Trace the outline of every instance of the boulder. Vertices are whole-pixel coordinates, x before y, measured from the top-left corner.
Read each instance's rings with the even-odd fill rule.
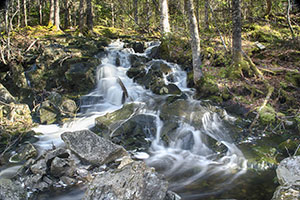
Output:
[[[27,196],[27,194],[24,188],[8,179],[0,179],[0,199],[7,200],[24,200],[28,199]]]
[[[280,184],[280,185],[276,190],[274,193],[272,200],[296,200],[300,199],[300,156],[294,156],[292,157],[288,157],[281,161],[277,169],[276,170],[277,177]]]
[[[117,128],[121,122],[129,118],[134,114],[137,109],[138,108],[136,104],[132,103],[128,104],[124,104],[122,108],[111,113],[107,113],[106,115],[102,116],[96,118],[95,121],[96,128],[100,129],[100,133],[102,137],[103,136],[109,138],[109,134]]]
[[[281,161],[277,169],[276,170],[278,180],[281,185],[296,185],[300,186],[300,156],[296,156],[292,157],[289,157]]]
[[[16,100],[15,99],[5,87],[0,83],[0,101],[1,101],[7,104],[12,103],[16,103]]]
[[[67,147],[73,152],[81,159],[91,164],[99,166],[110,162],[115,160],[127,154],[124,148],[111,142],[110,141],[98,136],[94,133],[88,130],[81,130],[83,131],[70,132],[66,132],[61,135],[62,140],[66,143]]]
[[[272,200],[299,200],[300,198],[300,186],[278,186],[276,190],[273,195]]]
[[[60,118],[60,112],[57,107],[48,100],[47,100],[43,102],[42,102],[41,106],[39,110],[39,114],[40,122],[43,124],[51,124],[55,122]]]
[[[135,161],[137,162],[132,162],[126,165],[122,168],[118,170],[114,171],[109,171],[105,173],[97,175],[86,191],[84,199],[87,200],[103,200],[107,199],[114,200],[126,199],[135,200],[164,200],[166,196],[168,185],[166,181],[159,179],[158,174],[154,172],[154,169],[146,166],[144,162],[139,162]]]
[[[119,144],[125,148],[127,150],[141,149],[146,150],[151,145],[151,141],[154,137],[155,139],[156,131],[156,117],[152,115],[140,114],[138,114],[129,119],[125,122],[120,125],[111,135],[112,141],[117,144]]]
[[[9,160],[11,162],[16,163],[28,160],[29,159],[37,156],[37,153],[38,155],[36,148],[30,143],[26,143],[28,144],[24,144],[17,149],[15,154],[12,155]]]

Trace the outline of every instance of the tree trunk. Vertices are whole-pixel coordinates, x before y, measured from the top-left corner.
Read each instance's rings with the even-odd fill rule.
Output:
[[[9,4],[6,0],[5,11],[5,31],[8,35],[9,29],[9,12],[10,6],[9,8]]]
[[[205,15],[204,22],[206,31],[207,30],[209,29],[209,1],[207,0],[205,0]]]
[[[55,22],[56,30],[60,30],[60,9],[59,0],[55,0]]]
[[[42,6],[42,0],[39,0],[39,22],[41,26],[43,23],[43,19]]]
[[[50,6],[49,21],[48,26],[53,26],[54,24],[54,17],[55,13],[54,15],[55,9],[54,4],[54,0],[50,0]]]
[[[169,21],[168,6],[168,1],[166,0],[160,0],[160,17],[161,31],[162,35],[166,34],[171,32],[170,27]]]
[[[295,34],[293,28],[291,24],[290,16],[289,12],[290,14],[291,4],[290,0],[287,0],[288,3],[287,8],[287,14],[286,14],[288,25],[292,35],[292,38],[295,39]]]
[[[93,13],[92,4],[91,0],[86,0],[87,8],[86,6],[87,10],[86,8],[87,22],[87,26],[89,31],[92,31],[93,29]]]
[[[20,0],[17,0],[17,6],[18,12],[17,27],[20,27],[21,25],[21,5]]]
[[[267,8],[266,9],[265,16],[266,16],[270,15],[272,7],[272,0],[266,0]]]
[[[202,63],[201,64],[200,47],[200,39],[198,29],[197,20],[195,15],[194,10],[193,0],[183,0],[185,1],[185,5],[187,12],[189,20],[190,27],[191,43],[192,50],[193,64],[194,83],[197,84],[202,79],[203,75],[201,67]]]
[[[111,22],[112,20],[111,24],[112,22],[112,27],[116,26],[115,25],[115,18],[114,5],[113,0],[111,3]]]
[[[233,33],[232,37],[233,43],[232,47],[233,49],[233,60],[236,65],[240,64],[242,60],[242,50],[241,31],[241,13],[240,0],[232,0],[232,15],[233,29]]]
[[[86,11],[85,7],[86,3],[85,2],[87,1],[83,0],[80,0],[79,13],[79,19],[78,21],[79,25],[79,29],[81,33],[83,32],[85,21],[85,9]]]
[[[28,25],[27,18],[27,0],[23,0],[23,4],[24,18],[24,24],[27,28]]]
[[[69,12],[70,7],[69,0],[65,0],[64,3],[65,3],[64,16],[64,21],[65,21],[64,25],[64,29],[67,29],[70,25],[70,10]]]
[[[139,24],[138,11],[138,0],[133,0],[134,14],[134,20],[137,26]]]

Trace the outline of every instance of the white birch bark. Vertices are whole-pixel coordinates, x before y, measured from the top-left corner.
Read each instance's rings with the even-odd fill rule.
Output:
[[[202,63],[201,64],[200,47],[200,39],[198,29],[197,20],[195,15],[194,10],[193,0],[184,0],[185,2],[185,7],[186,7],[189,20],[190,27],[191,45],[192,49],[193,65],[194,83],[196,84],[202,79],[203,75],[201,67]]]
[[[161,14],[160,19],[161,31],[163,35],[167,33],[170,33],[171,31],[169,22],[168,5],[168,0],[160,0],[160,12]]]

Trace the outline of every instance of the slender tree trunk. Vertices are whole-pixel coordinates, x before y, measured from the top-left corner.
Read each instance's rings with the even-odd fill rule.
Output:
[[[206,31],[207,30],[209,29],[209,1],[207,0],[205,0],[205,15],[204,22]]]
[[[17,27],[20,27],[21,25],[21,5],[20,0],[17,0],[17,8],[19,12],[18,12]]]
[[[43,11],[42,6],[42,0],[39,0],[39,22],[41,26],[43,23],[43,12],[42,9]]]
[[[270,15],[272,8],[272,0],[266,0],[267,8],[266,9],[265,16],[266,16]]]
[[[169,21],[168,6],[168,0],[160,0],[160,17],[161,31],[162,35],[166,34],[171,32],[170,27]]]
[[[112,20],[111,24],[112,22],[112,27],[116,26],[115,25],[115,18],[114,5],[113,0],[110,5],[111,5],[111,22]]]
[[[137,26],[139,24],[138,9],[138,0],[133,0],[134,14],[134,19]]]
[[[53,26],[54,24],[54,18],[55,12],[54,14],[55,11],[54,0],[50,0],[50,6],[49,21],[48,26]]]
[[[288,25],[292,35],[292,38],[295,39],[295,34],[293,28],[291,24],[290,16],[289,12],[290,14],[291,4],[290,0],[287,0],[288,3],[287,8],[287,14],[286,14]]]
[[[70,7],[69,0],[65,0],[64,3],[65,3],[64,18],[65,23],[64,24],[64,29],[67,29],[70,25]]]
[[[194,83],[197,84],[202,79],[203,75],[201,67],[202,63],[201,64],[200,47],[200,39],[198,29],[197,20],[195,15],[194,10],[193,0],[183,0],[185,1],[185,5],[187,12],[189,20],[190,27],[191,43],[192,50],[193,64]]]
[[[85,9],[86,3],[86,1],[84,0],[80,0],[79,13],[79,19],[78,21],[79,25],[79,29],[81,33],[83,32],[85,21],[85,13],[86,7]]]
[[[233,30],[233,34],[232,38],[233,42],[232,49],[233,47],[233,60],[235,64],[240,64],[242,60],[242,50],[241,31],[241,13],[240,0],[232,0],[232,12]]]
[[[147,13],[146,20],[146,28],[149,33],[149,31],[150,21],[152,13],[151,10],[150,4],[150,0],[146,0],[146,15]]]
[[[23,0],[23,4],[24,16],[24,24],[27,28],[28,25],[27,18],[27,0]]]
[[[55,0],[55,22],[56,30],[60,30],[60,9],[59,0]]]
[[[92,4],[91,0],[86,0],[87,6],[86,12],[87,18],[87,26],[89,31],[92,31],[93,29],[93,15]]]
[[[8,35],[9,29],[9,11],[10,9],[9,4],[6,0],[5,11],[5,31]]]

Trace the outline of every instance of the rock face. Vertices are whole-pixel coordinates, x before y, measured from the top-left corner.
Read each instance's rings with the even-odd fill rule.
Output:
[[[21,186],[16,184],[10,180],[8,179],[0,179],[0,199],[7,200],[24,200],[28,199],[25,190]]]
[[[151,140],[148,139],[154,139],[156,132],[156,117],[151,115],[142,114],[138,114],[129,119],[117,128],[111,135],[112,140],[114,143],[122,145],[126,150],[142,149],[145,150],[151,145]]]
[[[120,169],[120,171],[116,171],[99,174],[93,181],[90,185],[86,192],[84,200],[118,200],[122,199],[139,200],[161,200],[165,199],[168,185],[166,181],[160,180],[157,175],[152,168],[147,167],[144,162],[132,162]]]
[[[127,154],[124,148],[96,135],[96,134],[88,130],[81,130],[83,131],[71,132],[66,132],[61,135],[62,140],[65,142],[68,148],[82,159],[92,164],[97,165],[102,165],[110,162]]]
[[[296,200],[300,199],[300,156],[292,156],[294,157],[289,157],[281,161],[276,171],[278,180],[280,184],[280,185],[276,190],[273,196],[272,200]]]
[[[300,187],[300,156],[296,156],[294,157],[290,157],[285,159],[281,161],[276,171],[279,183],[282,185],[299,185]]]

